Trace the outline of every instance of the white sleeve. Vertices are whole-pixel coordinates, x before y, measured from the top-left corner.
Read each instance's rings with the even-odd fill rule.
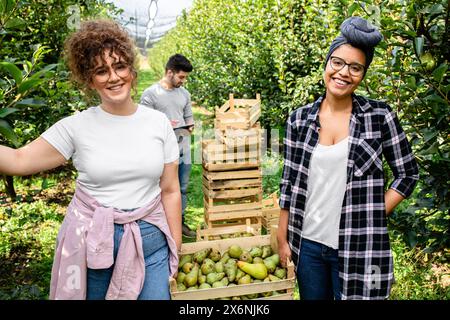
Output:
[[[42,139],[43,138],[60,152],[64,156],[66,160],[70,159],[73,154],[75,150],[73,135],[74,131],[72,127],[75,119],[73,115],[60,120],[54,124],[41,135]]]
[[[175,134],[173,129],[169,121],[166,116],[164,116],[165,128],[164,152],[164,161],[165,163],[169,163],[173,162],[179,158],[179,148]]]

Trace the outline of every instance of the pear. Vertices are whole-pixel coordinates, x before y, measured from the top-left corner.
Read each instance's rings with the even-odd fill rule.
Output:
[[[270,281],[279,281],[283,279],[278,278],[278,277],[271,274],[269,274],[269,277]]]
[[[219,261],[215,263],[215,267],[214,268],[216,273],[224,272],[224,264],[221,262]]]
[[[206,275],[200,275],[198,278],[198,284],[200,284],[200,285],[206,282]]]
[[[240,261],[249,262],[247,263],[252,263],[253,259],[250,253],[249,252],[244,250],[241,254],[239,258]]]
[[[235,258],[238,259],[242,253],[243,251],[241,247],[237,245],[231,245],[229,249],[228,250],[229,255],[231,258]]]
[[[207,289],[211,288],[211,285],[205,282],[205,283],[200,284],[199,289]]]
[[[262,247],[262,254],[261,256],[263,259],[268,257],[272,255],[272,249],[270,245],[266,245]]]
[[[264,259],[263,263],[266,267],[269,273],[273,273],[276,269],[276,265],[272,259],[267,258],[265,259]]]
[[[180,271],[179,273],[178,271],[177,280],[176,278],[177,283],[183,283],[184,279],[186,275],[185,273]]]
[[[178,283],[177,286],[177,291],[186,291],[187,288],[186,287],[183,283]]]
[[[224,270],[230,282],[231,282],[235,281],[237,272],[237,267],[235,263],[228,263],[224,265]]]
[[[227,263],[230,258],[228,251],[227,251],[225,252],[224,252],[220,260],[219,261],[225,264],[226,263]]]
[[[193,261],[198,263],[201,264],[206,258],[210,253],[212,250],[212,248],[207,248],[200,250],[195,253],[194,253],[193,257]]]
[[[197,286],[194,286],[187,288],[186,292],[187,291],[191,291],[198,290],[198,287]]]
[[[184,264],[182,268],[183,272],[186,274],[188,274],[192,269],[194,265],[193,263],[189,262],[188,262]]]
[[[216,249],[213,248],[210,253],[209,255],[209,259],[210,259],[214,262],[216,262],[220,260],[221,258],[220,252]]]
[[[250,253],[253,258],[257,257],[261,257],[262,255],[262,249],[259,247],[252,247],[250,251]]]
[[[260,257],[254,257],[253,259],[253,263],[263,263],[263,259]]]
[[[251,278],[249,274],[246,274],[246,275],[239,279],[238,283],[239,285],[243,284],[247,284],[251,283]]]
[[[238,296],[234,296],[230,299],[233,300],[240,300],[242,299]]]
[[[248,274],[253,277],[253,278],[262,280],[267,277],[267,271],[268,271],[265,265],[266,264],[251,264],[246,262],[240,261],[238,261],[237,265],[240,269]]]
[[[236,266],[237,270],[235,278],[235,281],[239,281],[242,277],[246,275],[246,273],[240,269],[237,268],[237,264]]]
[[[227,286],[223,283],[221,282],[223,281],[217,281],[212,284],[212,288],[215,288],[223,287]]]
[[[184,279],[184,284],[189,288],[196,285],[197,284],[198,276],[199,265],[196,262],[188,274],[187,273]]]
[[[192,262],[192,255],[188,254],[189,255],[185,255],[181,256],[180,261],[178,267],[179,270],[181,270],[185,263],[190,262]]]
[[[270,259],[274,262],[276,266],[278,266],[280,262],[280,259],[279,255],[275,253],[274,255],[273,253],[273,255],[266,258],[266,259]]]
[[[247,295],[245,296],[249,299],[254,299],[258,298],[258,293],[256,293]]]
[[[261,294],[263,297],[269,297],[273,295],[273,292],[271,291],[267,292],[265,292]]]
[[[277,267],[275,271],[274,270],[274,275],[281,279],[285,279],[287,274],[286,269]]]
[[[212,285],[213,283],[221,280],[225,275],[225,273],[219,273],[211,272],[213,273],[209,273],[206,277],[206,282]]]
[[[201,270],[202,274],[206,275],[212,272],[214,272],[215,263],[210,259],[208,258],[206,258],[203,263],[201,267]]]

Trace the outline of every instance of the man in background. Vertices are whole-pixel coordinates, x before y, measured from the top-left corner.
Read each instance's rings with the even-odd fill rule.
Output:
[[[147,106],[164,113],[170,121],[177,137],[180,151],[179,168],[179,179],[182,198],[182,232],[184,236],[191,237],[195,237],[196,233],[189,228],[185,223],[185,211],[187,204],[187,192],[191,169],[191,156],[190,147],[191,139],[190,134],[192,133],[194,122],[191,104],[190,94],[183,86],[193,68],[189,60],[181,54],[175,54],[169,58],[165,68],[165,74],[162,79],[145,90],[142,95],[140,103]]]

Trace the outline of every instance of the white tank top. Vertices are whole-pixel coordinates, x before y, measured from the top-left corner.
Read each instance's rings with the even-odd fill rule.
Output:
[[[307,239],[321,243],[334,249],[338,249],[339,227],[343,201],[346,188],[347,167],[348,153],[348,137],[334,145],[326,146],[318,144],[312,154],[309,172],[306,203],[305,214],[302,236]]]

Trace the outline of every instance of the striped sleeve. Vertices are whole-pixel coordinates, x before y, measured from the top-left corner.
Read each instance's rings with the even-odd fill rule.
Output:
[[[283,152],[284,160],[283,169],[280,186],[280,200],[279,204],[281,208],[285,209],[289,209],[290,205],[291,195],[291,177],[296,174],[293,166],[295,154],[295,149],[297,138],[297,129],[293,127],[293,122],[295,122],[296,112],[293,112],[289,117],[286,123],[285,137],[283,143],[284,141],[284,148]]]
[[[386,112],[383,124],[383,153],[394,175],[394,179],[390,186],[390,188],[396,191],[406,198],[411,195],[419,178],[419,173],[418,166],[410,145],[397,117],[394,111],[386,104]]]

